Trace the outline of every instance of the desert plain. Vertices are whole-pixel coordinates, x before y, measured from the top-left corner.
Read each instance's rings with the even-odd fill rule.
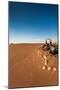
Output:
[[[9,78],[8,76],[9,82],[9,88],[15,88],[22,87],[20,88],[25,87],[32,87],[36,86],[34,87],[39,86],[37,87],[42,86],[53,86],[58,85],[58,55],[53,55],[48,52],[50,51],[46,51],[41,48],[42,43],[41,45],[40,43],[38,44],[10,44],[9,47],[9,69],[8,67],[9,71],[8,69]],[[45,57],[47,60],[46,65],[45,62]]]

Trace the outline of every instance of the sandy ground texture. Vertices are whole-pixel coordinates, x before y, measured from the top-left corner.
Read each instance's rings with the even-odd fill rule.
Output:
[[[58,83],[58,56],[56,55],[51,55],[48,51],[44,51],[41,47],[41,44],[12,44],[10,45],[9,46],[9,72],[8,70],[9,74],[9,88],[25,87],[44,86],[57,85]]]

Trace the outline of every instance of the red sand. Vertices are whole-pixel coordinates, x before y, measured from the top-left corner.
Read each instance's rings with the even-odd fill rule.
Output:
[[[57,55],[53,56],[55,55],[50,55],[48,51],[45,51],[40,48],[40,45],[42,44],[13,44],[9,46],[9,88],[24,87],[40,86],[56,85],[58,85],[58,69],[57,71],[58,67],[58,60]],[[44,70],[42,70],[42,68],[44,65],[44,60],[43,56],[46,55],[48,59],[48,64],[46,69]],[[51,68],[51,69],[49,72],[47,69],[49,65]],[[53,67],[56,67],[56,71],[53,71]]]

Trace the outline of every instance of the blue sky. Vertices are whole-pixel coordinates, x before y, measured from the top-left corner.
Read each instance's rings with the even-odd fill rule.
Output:
[[[57,5],[43,4],[34,4],[30,3],[14,2],[9,2],[9,42],[12,43],[36,43],[43,42],[45,39],[50,38],[53,40],[57,40],[58,24],[58,18],[57,20],[58,16],[58,7]]]

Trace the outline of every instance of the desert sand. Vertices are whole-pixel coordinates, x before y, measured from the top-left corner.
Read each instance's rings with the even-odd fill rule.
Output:
[[[46,51],[42,50],[41,45],[42,44],[10,44],[9,47],[9,72],[8,70],[9,74],[9,88],[25,87],[32,87],[36,86],[34,87],[39,86],[37,87],[41,86],[45,86],[58,85],[58,57],[57,55],[53,55],[48,52],[50,51]]]

